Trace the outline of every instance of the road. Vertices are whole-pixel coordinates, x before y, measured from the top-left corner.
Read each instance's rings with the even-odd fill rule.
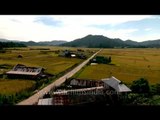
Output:
[[[22,101],[23,102],[21,102],[16,105],[33,105],[38,102],[39,97],[40,98],[46,93],[50,92],[51,89],[55,86],[60,86],[64,81],[65,83],[66,78],[70,78],[71,77],[77,72],[84,66],[89,62],[89,60],[93,58],[97,53],[101,51],[100,49],[99,51],[94,54],[89,58],[75,68],[61,77],[56,80],[52,83],[47,86],[38,92],[27,99]]]

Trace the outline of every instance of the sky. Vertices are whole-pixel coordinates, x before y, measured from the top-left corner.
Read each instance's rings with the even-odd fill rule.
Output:
[[[80,38],[84,37],[90,34],[95,35],[102,35],[111,38],[119,38],[123,40],[132,40],[140,42],[142,41],[160,39],[160,15],[0,15],[0,38],[3,38],[11,40],[31,41],[31,40],[36,42],[41,41],[63,40],[70,41]]]

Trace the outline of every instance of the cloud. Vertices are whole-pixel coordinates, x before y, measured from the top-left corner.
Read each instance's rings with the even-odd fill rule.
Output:
[[[130,39],[130,34],[132,34],[134,32],[138,31],[138,29],[120,29],[116,30],[112,29],[114,30],[109,30],[106,32],[106,36],[113,38],[113,37],[116,38],[120,38],[124,40]]]
[[[44,17],[37,17],[35,21],[33,22],[38,22],[44,24],[44,25],[55,26],[60,26],[61,25],[61,21],[57,20],[54,20],[54,18],[46,16],[42,16]]]
[[[129,21],[136,21],[141,20],[146,18],[150,18],[152,16],[146,15],[140,15],[142,16],[138,15],[137,16],[135,15],[74,15],[68,16],[69,15],[65,16],[53,16],[54,19],[62,21],[65,25],[85,25],[83,26],[88,25],[96,25],[94,24],[98,25],[109,24],[114,25],[122,23]]]
[[[28,41],[30,40],[39,41],[61,40],[68,40],[68,41],[83,37],[89,34],[93,34],[102,35],[113,38],[129,39],[131,33],[132,33],[138,30],[137,28],[114,29],[114,26],[130,21],[137,21],[142,20],[148,18],[152,18],[152,16],[142,15],[111,15],[4,15],[6,16],[1,15],[0,18],[0,38],[13,39]],[[111,26],[110,29],[103,29],[100,27],[95,27],[96,25],[100,25],[102,26],[107,25]]]
[[[10,19],[11,21],[16,22],[21,22],[19,20],[15,19]]]
[[[152,30],[152,28],[146,28],[143,30],[148,31]]]

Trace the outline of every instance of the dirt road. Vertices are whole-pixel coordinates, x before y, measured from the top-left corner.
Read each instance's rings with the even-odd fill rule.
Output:
[[[66,79],[66,78],[70,78],[72,76],[77,72],[84,66],[89,62],[89,60],[93,58],[97,53],[101,51],[100,49],[99,51],[94,54],[89,58],[85,61],[72,70],[56,80],[52,83],[41,90],[27,99],[22,101],[23,102],[21,102],[16,105],[34,105],[37,101],[38,103],[38,99],[42,97],[44,94],[49,92],[54,86],[58,86],[62,84]]]

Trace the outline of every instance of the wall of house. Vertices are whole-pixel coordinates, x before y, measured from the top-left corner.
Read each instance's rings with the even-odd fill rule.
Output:
[[[38,77],[38,75],[20,75],[16,74],[18,75],[12,74],[7,74],[7,77],[11,79],[37,79]]]
[[[93,87],[104,86],[104,83],[103,82],[98,80],[99,81],[93,80],[85,80],[77,79],[73,79],[72,81],[71,79],[70,85],[78,86],[87,87]]]

